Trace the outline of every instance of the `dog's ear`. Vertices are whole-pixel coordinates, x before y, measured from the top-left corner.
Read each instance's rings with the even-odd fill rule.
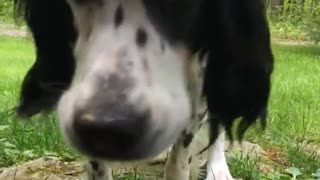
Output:
[[[34,40],[36,59],[34,63],[27,73],[23,81],[21,88],[19,103],[17,109],[18,116],[30,117],[45,110],[49,110],[54,107],[62,93],[69,86],[71,82],[75,67],[75,64],[73,54],[73,47],[76,37],[76,32],[73,26],[73,20],[70,8],[64,0],[45,1],[41,0],[15,0],[16,10],[23,13],[23,17],[27,24],[32,34]]]
[[[265,15],[265,9],[263,0],[248,0],[244,1],[234,0],[206,0],[206,18],[207,16],[206,36],[208,47],[208,58],[205,75],[204,86],[204,93],[207,98],[208,109],[210,113],[211,135],[211,142],[215,140],[218,134],[219,125],[225,127],[230,138],[233,138],[231,130],[234,123],[237,118],[241,118],[240,124],[237,128],[237,136],[241,139],[245,132],[257,119],[261,118],[264,128],[266,124],[266,114],[271,85],[271,77],[273,70],[273,54],[271,48],[269,27]]]

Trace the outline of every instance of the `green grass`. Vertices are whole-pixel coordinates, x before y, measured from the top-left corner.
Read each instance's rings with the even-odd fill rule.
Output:
[[[278,179],[281,177],[285,179],[290,176],[285,174],[285,169],[292,167],[298,168],[303,173],[299,177],[303,179],[309,177],[320,168],[320,160],[319,156],[306,151],[301,144],[311,143],[316,147],[320,148],[320,118],[320,47],[314,46],[302,47],[304,46],[294,46],[274,45],[275,65],[275,70],[273,76],[272,91],[270,99],[269,116],[268,126],[266,131],[262,133],[256,128],[251,128],[247,134],[247,138],[261,145],[267,152],[277,150],[280,155],[276,159],[270,158],[275,170],[273,174],[266,174],[258,168],[261,159],[242,156],[236,156],[229,158],[230,168],[234,176],[246,179]],[[72,160],[79,157],[74,152],[65,146],[57,126],[57,122],[54,114],[43,114],[33,118],[31,123],[25,123],[17,120],[11,110],[15,107],[17,100],[21,81],[28,69],[32,64],[35,58],[33,46],[31,41],[27,39],[7,37],[0,36],[0,110],[0,166],[8,166],[23,161],[46,155],[55,155],[63,158]],[[117,179],[125,179],[122,176]]]
[[[60,133],[57,129],[57,124],[54,115],[50,114],[46,114],[37,116],[32,119],[32,123],[25,123],[21,121],[17,121],[17,119],[11,110],[16,106],[18,97],[20,84],[25,74],[34,61],[34,52],[32,44],[30,40],[5,37],[0,37],[0,77],[1,81],[0,86],[0,160],[0,166],[6,166],[11,164],[45,155],[57,155],[66,158],[72,158],[70,150],[66,148],[61,138]]]
[[[262,172],[260,170],[259,166],[260,158],[258,157],[253,157],[251,156],[238,153],[233,156],[229,158],[228,157],[228,162],[230,169],[231,172],[233,176],[240,177],[244,179],[261,179],[263,176]]]
[[[282,134],[290,138],[299,139],[303,139],[307,137],[311,140],[320,142],[320,131],[317,130],[320,124],[319,118],[320,116],[320,70],[320,51],[319,47],[290,47],[274,46],[276,61],[275,72],[273,76],[273,85],[272,94],[270,100],[270,122],[271,128],[276,129]]]
[[[269,116],[267,130],[261,134],[255,127],[248,132],[247,138],[261,145],[266,149],[280,148],[282,156],[281,161],[286,162],[284,167],[279,167],[278,171],[283,171],[288,167],[297,167],[304,173],[301,177],[306,178],[320,168],[320,156],[311,152],[307,152],[303,148],[305,143],[313,144],[315,148],[314,151],[320,148],[320,133],[319,129],[320,125],[320,46],[295,46],[273,45],[275,60],[275,70],[273,74],[271,97],[270,96]]]

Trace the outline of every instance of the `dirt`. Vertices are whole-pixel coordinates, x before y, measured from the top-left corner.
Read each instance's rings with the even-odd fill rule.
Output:
[[[272,38],[272,40],[271,41],[276,44],[282,45],[297,46],[305,46],[316,45],[320,45],[320,44],[315,44],[314,42],[308,41],[298,40],[284,39],[280,39]]]
[[[0,180],[80,180],[85,179],[85,161],[77,162],[67,162],[63,161],[56,157],[42,157],[42,158],[20,164],[11,167],[0,169]],[[113,169],[113,173],[117,175],[123,175],[131,173],[137,173],[142,175],[148,179],[155,179],[155,176],[159,177],[163,172],[165,161],[167,156],[167,152],[164,152],[163,154],[151,161],[145,163],[127,164],[119,164],[115,165]],[[231,148],[229,147],[229,143],[226,143],[226,155],[229,156],[235,153],[241,153],[245,155],[249,154],[251,156],[263,156],[266,152],[259,146],[255,144],[248,142],[243,142],[242,146],[236,144]],[[199,172],[199,168],[206,163],[207,151],[202,154],[195,157],[196,161],[194,161],[192,171],[192,177],[196,177]],[[204,141],[201,142],[201,140],[199,137],[194,144],[194,152],[197,152],[205,146]],[[264,165],[260,167],[270,172],[270,167]]]
[[[5,24],[1,24],[0,22],[0,35],[2,35],[14,37],[26,37],[28,33],[27,32],[26,28],[24,27],[19,28],[16,26],[9,25]]]

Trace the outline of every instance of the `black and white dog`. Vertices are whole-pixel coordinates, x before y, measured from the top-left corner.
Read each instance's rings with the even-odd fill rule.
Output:
[[[265,127],[266,112],[271,84],[270,81],[273,70],[273,55],[271,50],[269,29],[265,14],[264,0],[50,0],[15,0],[16,10],[23,13],[24,18],[33,35],[36,51],[36,60],[23,81],[18,111],[19,116],[30,117],[43,111],[56,107],[62,132],[69,145],[88,157],[91,167],[88,178],[92,180],[111,180],[110,162],[137,161],[149,159],[156,156],[173,144],[165,169],[164,180],[188,180],[190,173],[191,150],[190,145],[202,122],[196,114],[203,113],[199,105],[203,98],[208,110],[208,120],[210,127],[209,159],[207,165],[207,180],[219,180],[232,179],[224,155],[224,131],[232,138],[231,128],[235,119],[241,118],[236,135],[241,139],[246,130],[259,118]]]

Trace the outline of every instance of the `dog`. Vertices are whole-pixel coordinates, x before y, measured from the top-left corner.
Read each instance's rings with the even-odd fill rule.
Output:
[[[68,145],[87,157],[91,168],[88,172],[88,179],[93,180],[112,180],[110,163],[121,162],[142,161],[155,157],[173,144],[165,169],[164,180],[186,180],[190,177],[191,147],[193,138],[203,122],[198,114],[204,114],[202,103],[207,109],[207,119],[210,129],[208,146],[209,150],[206,180],[223,180],[232,179],[223,151],[225,132],[232,141],[235,136],[241,140],[249,127],[260,119],[263,129],[266,125],[268,101],[270,92],[274,57],[271,49],[269,28],[265,15],[265,6],[263,0],[84,0],[57,0],[53,1],[33,0],[15,0],[15,8],[18,16],[22,15],[34,39],[36,58],[35,62],[27,73],[22,83],[17,111],[18,117],[30,117],[44,111],[57,110],[61,131]],[[235,135],[231,130],[235,120],[241,118]]]

